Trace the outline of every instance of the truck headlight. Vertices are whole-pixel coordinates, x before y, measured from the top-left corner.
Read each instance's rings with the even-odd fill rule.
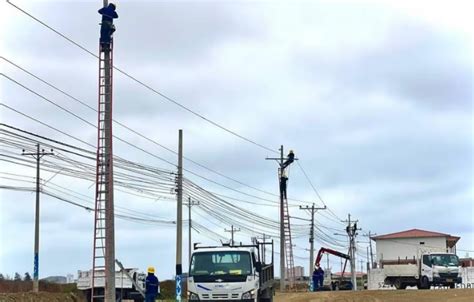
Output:
[[[255,291],[253,290],[246,292],[242,295],[242,299],[244,300],[245,299],[254,299],[255,297]]]
[[[198,294],[191,292],[188,291],[188,299],[191,301],[199,301],[199,297]]]

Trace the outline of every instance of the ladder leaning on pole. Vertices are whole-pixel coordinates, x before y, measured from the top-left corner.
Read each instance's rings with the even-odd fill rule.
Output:
[[[107,209],[107,202],[109,202],[113,195],[112,148],[112,120],[111,116],[112,106],[112,97],[113,43],[110,43],[110,48],[100,48],[99,55],[99,85],[98,108],[98,138],[96,160],[96,182],[95,205],[94,238],[93,245],[93,264],[91,280],[91,301],[104,301],[105,297],[106,281],[109,273],[107,269],[107,250],[106,233],[106,228],[113,227],[106,217]]]
[[[294,264],[293,249],[291,232],[290,219],[288,203],[286,196],[283,196],[283,218],[284,216],[283,222],[284,228],[285,250],[286,265],[288,282],[289,282],[289,289],[293,289],[295,285],[295,273]]]

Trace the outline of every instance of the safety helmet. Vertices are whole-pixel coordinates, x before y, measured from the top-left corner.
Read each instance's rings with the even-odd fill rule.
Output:
[[[151,266],[147,268],[149,269],[147,270],[149,274],[150,273],[155,273],[155,268]]]
[[[289,153],[294,153],[294,151],[292,150],[290,150]]]

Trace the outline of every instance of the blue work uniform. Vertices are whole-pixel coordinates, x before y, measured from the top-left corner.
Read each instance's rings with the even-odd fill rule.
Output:
[[[145,288],[145,302],[155,302],[159,292],[159,282],[157,277],[152,273],[148,273],[148,276],[146,277]]]
[[[320,269],[317,269],[319,283],[319,287],[322,287],[323,286],[324,276],[324,270],[322,268],[318,268]]]
[[[314,270],[312,276],[312,285],[313,291],[317,291],[319,286],[319,283],[317,270]]]
[[[98,10],[98,13],[102,15],[101,29],[100,36],[100,41],[103,47],[111,43],[111,36],[115,30],[115,28],[113,24],[113,19],[119,18],[118,17],[118,15],[115,10],[115,5],[111,4],[110,4],[106,7],[104,7]]]

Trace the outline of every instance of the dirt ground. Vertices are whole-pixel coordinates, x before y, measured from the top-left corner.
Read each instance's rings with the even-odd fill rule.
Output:
[[[44,292],[42,293],[0,293],[0,302],[78,302],[83,300],[78,298],[73,294],[49,293]]]
[[[393,290],[365,291],[352,292],[348,291],[320,292],[311,292],[293,293],[277,294],[275,302],[474,302],[474,289],[452,289],[450,290],[429,290],[425,291],[417,290],[411,290],[397,291]]]

